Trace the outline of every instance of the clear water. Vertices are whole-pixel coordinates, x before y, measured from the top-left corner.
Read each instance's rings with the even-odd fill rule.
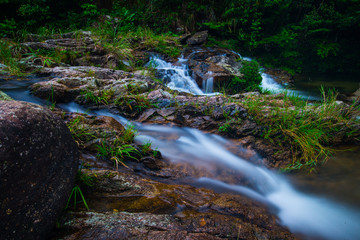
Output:
[[[320,92],[319,90],[321,86],[328,88],[335,88],[338,92],[346,94],[350,94],[354,92],[360,88],[360,76],[353,75],[337,74],[319,74],[313,73],[311,74],[306,74],[295,77],[293,83],[291,87],[293,89],[297,89],[297,90],[309,92],[310,94],[319,96]]]

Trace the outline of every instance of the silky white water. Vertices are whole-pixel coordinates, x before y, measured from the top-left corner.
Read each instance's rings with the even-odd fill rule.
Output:
[[[211,166],[210,171],[217,172],[217,169],[227,168],[237,172],[241,175],[245,176],[249,183],[245,186],[227,183],[215,178],[202,177],[196,180],[198,184],[208,186],[219,188],[247,196],[277,209],[276,213],[282,225],[288,227],[292,232],[300,234],[304,239],[347,239],[351,240],[356,239],[360,239],[360,232],[358,228],[360,225],[360,213],[358,209],[345,206],[321,197],[304,194],[292,187],[287,178],[239,157],[228,151],[225,146],[231,143],[218,136],[203,133],[199,130],[187,128],[173,128],[164,126],[144,125],[138,125],[139,134],[135,139],[142,143],[151,142],[153,148],[157,149],[161,152],[163,156],[175,162],[186,162],[193,165],[202,167]],[[168,140],[167,136],[173,136],[175,135],[179,136],[176,140]]]
[[[198,86],[194,80],[190,76],[188,67],[183,63],[185,59],[180,58],[179,61],[180,66],[175,66],[163,60],[156,56],[152,56],[150,60],[149,65],[150,65],[156,68],[159,73],[164,76],[162,78],[168,80],[167,86],[174,90],[191,93],[197,95],[204,95],[204,93]]]
[[[149,66],[155,67],[155,68],[161,76],[162,80],[166,83],[169,88],[177,91],[191,93],[195,95],[215,95],[220,93],[213,93],[213,79],[211,76],[212,72],[208,72],[208,77],[203,84],[204,88],[200,89],[196,82],[190,75],[188,66],[186,65],[187,59],[181,58],[178,59],[177,66],[167,62],[156,56],[152,56],[148,65]]]

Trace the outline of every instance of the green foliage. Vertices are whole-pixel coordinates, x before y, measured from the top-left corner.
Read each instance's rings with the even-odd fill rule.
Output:
[[[267,127],[263,132],[262,137],[276,144],[285,143],[287,147],[291,149],[293,158],[293,163],[285,170],[291,170],[303,168],[307,168],[311,171],[320,163],[326,161],[331,153],[331,149],[327,145],[340,130],[347,132],[354,132],[351,129],[351,112],[354,111],[354,107],[349,108],[345,108],[336,103],[336,94],[332,89],[327,92],[322,88],[322,93],[324,97],[323,102],[315,106],[309,104],[295,95],[289,94],[283,94],[281,99],[275,99],[271,96],[254,96],[248,97],[244,104],[255,121],[259,124]],[[265,108],[270,105],[272,108]]]
[[[121,96],[116,99],[115,102],[116,105],[126,107],[127,111],[130,112],[134,111],[138,112],[142,112],[147,109],[152,107],[156,107],[156,105],[152,104],[145,96],[141,95],[128,95],[124,96]]]
[[[129,143],[132,143],[135,136],[136,132],[132,126],[127,126],[123,134],[115,139],[113,143],[107,143],[103,141],[98,147],[98,154],[102,157],[113,161],[117,170],[119,164],[126,166],[124,162],[129,159],[137,160],[141,154],[139,150]]]
[[[5,65],[2,70],[6,72],[8,72],[15,75],[24,75],[24,72],[21,65],[20,65],[19,61],[21,57],[22,48],[20,47],[16,44],[12,42],[8,41],[0,41],[0,63]]]
[[[14,33],[14,31],[17,27],[17,25],[14,19],[13,18],[9,20],[7,19],[6,19],[2,22],[0,22],[0,37],[12,37]]]
[[[116,49],[120,40],[125,39],[132,49],[138,48],[143,44],[151,50],[173,57],[179,56],[179,49],[176,42],[169,41],[171,34],[163,34],[169,32],[193,32],[205,29],[209,30],[213,38],[208,43],[219,45],[226,43],[231,49],[239,51],[250,56],[257,56],[264,64],[278,68],[286,68],[294,72],[307,71],[359,72],[360,66],[360,50],[357,46],[359,41],[360,6],[356,0],[340,0],[318,1],[309,0],[297,1],[285,0],[267,1],[229,0],[221,2],[213,1],[174,0],[170,2],[163,0],[126,1],[118,0],[112,1],[112,8],[106,9],[101,9],[103,3],[99,1],[84,0],[76,2],[69,0],[58,1],[50,0],[16,0],[12,1],[2,0],[0,4],[0,35],[4,37],[13,37],[20,34],[22,28],[32,32],[42,28],[58,29],[81,28],[97,25],[100,38]]]
[[[243,75],[241,78],[237,77],[234,77],[227,88],[232,92],[230,93],[237,93],[243,91],[248,91],[256,89],[258,89],[262,79],[261,75],[259,72],[260,68],[258,63],[255,61],[244,61],[242,62],[243,66],[240,71]]]
[[[225,132],[223,133],[229,132],[231,128],[230,124],[226,123],[225,124],[219,127],[218,131],[221,132]]]
[[[90,90],[89,89],[81,92],[81,94],[86,102],[89,102],[94,103],[97,105],[105,105],[109,104],[110,99],[112,98],[114,93],[113,90],[109,89],[110,90],[100,90],[96,91]]]
[[[96,5],[94,4],[89,3],[85,3],[81,5],[81,7],[83,10],[83,11],[82,15],[89,20],[94,20],[99,17],[100,13],[98,10]]]

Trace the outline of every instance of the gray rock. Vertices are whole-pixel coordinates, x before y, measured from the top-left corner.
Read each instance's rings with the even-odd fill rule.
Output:
[[[77,146],[64,122],[48,110],[38,105],[16,101],[0,101],[0,174],[1,178],[0,185],[0,200],[1,204],[0,221],[0,239],[47,239],[49,234],[66,203],[74,182],[78,167],[78,151]]]

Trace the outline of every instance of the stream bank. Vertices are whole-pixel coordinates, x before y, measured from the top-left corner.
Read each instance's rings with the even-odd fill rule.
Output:
[[[131,139],[121,145],[129,145],[141,155],[124,157],[126,168],[111,157],[98,157],[98,146],[105,142],[110,146],[115,147],[114,142],[119,137],[123,138],[128,121],[123,119],[119,115],[151,127],[155,124],[160,125],[155,132],[158,136],[161,131],[171,133],[163,139],[175,140],[192,145],[189,139],[194,139],[197,133],[192,130],[183,130],[194,134],[187,138],[182,135],[177,135],[175,126],[193,128],[233,138],[226,146],[237,156],[258,166],[264,164],[269,167],[277,169],[286,166],[293,161],[294,153],[287,142],[274,142],[263,137],[268,131],[267,126],[257,122],[247,103],[257,102],[261,116],[271,116],[272,110],[285,109],[296,110],[297,106],[287,100],[286,94],[264,95],[257,92],[239,94],[231,96],[215,95],[196,96],[172,90],[150,77],[123,71],[91,66],[59,66],[59,67],[39,69],[39,73],[48,76],[45,81],[32,84],[30,88],[32,94],[45,100],[50,100],[60,107],[76,112],[82,109],[77,103],[85,106],[90,116],[79,113],[68,113],[54,108],[54,112],[68,123],[79,123],[72,126],[81,131],[86,129],[84,138],[79,137],[78,142],[82,157],[82,187],[91,211],[79,206],[75,211],[67,213],[61,221],[62,226],[53,238],[78,239],[94,238],[151,239],[215,239],[223,238],[234,239],[293,239],[297,238],[279,223],[279,208],[270,204],[270,211],[260,196],[256,201],[246,195],[239,195],[238,185],[255,188],[245,174],[241,174],[233,169],[225,169],[214,167],[214,163],[206,163],[195,167],[191,163],[170,161],[168,155],[162,157],[156,150],[156,143],[153,150],[144,151],[144,143],[134,143]],[[335,138],[328,144],[356,143],[359,132],[358,122],[354,121],[351,125],[344,124],[340,126]],[[351,105],[339,104],[340,112],[349,112]],[[318,235],[315,229],[309,236],[321,237],[331,235],[331,231]],[[313,112],[320,107],[315,105],[309,105],[303,110]],[[305,230],[291,229],[301,237]],[[346,134],[351,128],[354,134],[350,136]],[[258,195],[248,190],[242,192],[251,193],[253,197]],[[161,128],[161,126],[172,126],[173,128]],[[208,181],[214,177],[217,181]],[[184,159],[195,159],[193,156]],[[219,181],[228,184],[223,186]],[[200,183],[193,180],[200,179]],[[33,99],[40,100],[29,95]]]

